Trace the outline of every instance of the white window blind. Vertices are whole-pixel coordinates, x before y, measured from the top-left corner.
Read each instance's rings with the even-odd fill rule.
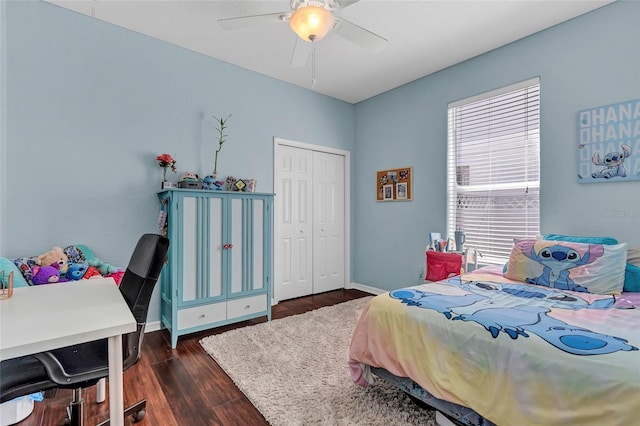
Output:
[[[539,233],[539,158],[540,86],[539,79],[535,78],[521,83],[450,104],[448,110],[447,232],[451,237],[458,228],[465,232],[466,239],[465,248],[478,248],[482,256],[479,261],[486,264],[501,264],[507,260],[515,238],[535,238]]]

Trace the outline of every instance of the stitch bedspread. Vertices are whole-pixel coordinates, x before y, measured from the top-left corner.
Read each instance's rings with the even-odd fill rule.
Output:
[[[615,297],[559,290],[516,282],[469,281],[454,279],[392,291],[373,298],[363,312],[355,328],[349,354],[353,381],[365,387],[371,379],[365,366],[384,368],[396,376],[409,377],[435,397],[471,408],[487,419],[499,425],[636,425],[640,418],[640,310],[624,295]]]

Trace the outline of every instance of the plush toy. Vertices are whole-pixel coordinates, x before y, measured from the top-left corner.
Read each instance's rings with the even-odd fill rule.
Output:
[[[44,284],[55,283],[60,281],[60,271],[59,266],[56,262],[52,264],[47,266],[34,266],[32,270],[33,274],[32,279],[33,284],[38,285]]]
[[[208,175],[203,178],[203,189],[208,190],[214,190],[215,177],[212,175]]]
[[[189,171],[185,171],[187,172],[184,172],[179,180],[180,181],[200,181],[198,174],[194,173],[196,172]]]
[[[203,177],[203,189],[208,190],[217,190],[219,191],[223,189],[224,181],[217,181],[215,177],[216,176],[210,175]]]
[[[83,276],[83,279],[89,279],[95,276],[95,277],[99,277],[101,276],[100,273],[96,267],[92,266],[88,266],[87,270]]]
[[[65,273],[68,268],[68,259],[62,248],[58,247],[54,247],[52,250],[37,257],[36,262],[37,266],[47,266],[55,263],[59,265],[59,273]]]
[[[70,281],[80,280],[84,275],[87,272],[88,266],[87,264],[71,263],[68,267],[67,271],[64,276]]]
[[[89,265],[94,267],[98,270],[101,275],[105,276],[109,274],[121,270],[118,268],[105,262],[104,262],[97,258],[94,258],[87,261]]]

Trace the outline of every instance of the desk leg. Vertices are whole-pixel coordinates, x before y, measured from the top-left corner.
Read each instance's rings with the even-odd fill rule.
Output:
[[[113,336],[108,339],[109,357],[109,395],[110,417],[110,426],[124,426],[124,413],[123,390],[123,370],[122,347],[122,339],[121,335]]]

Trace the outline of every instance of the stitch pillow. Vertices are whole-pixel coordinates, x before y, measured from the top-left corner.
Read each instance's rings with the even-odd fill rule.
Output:
[[[620,294],[624,284],[627,243],[611,245],[529,239],[515,241],[510,256],[504,276],[510,279],[554,288],[599,294]]]
[[[626,265],[623,292],[640,292],[640,265],[640,248],[627,247],[627,263]],[[593,237],[571,236],[560,234],[547,234],[541,238],[545,240],[582,242],[585,243],[613,245],[618,244],[617,240],[611,237]]]

